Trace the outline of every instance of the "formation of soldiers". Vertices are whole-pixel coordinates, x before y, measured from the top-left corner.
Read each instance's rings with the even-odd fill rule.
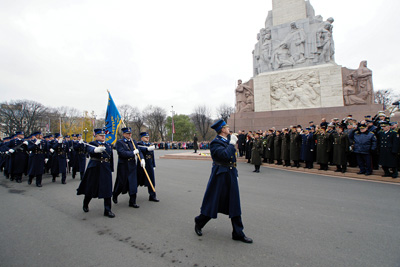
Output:
[[[342,120],[335,118],[328,124],[324,119],[320,125],[316,125],[311,120],[308,127],[304,128],[300,125],[295,125],[278,131],[274,127],[266,131],[259,131],[239,132],[238,141],[239,152],[240,156],[245,156],[248,161],[256,166],[254,172],[260,172],[260,164],[264,163],[295,167],[300,168],[300,162],[305,162],[305,168],[314,168],[314,163],[319,164],[319,170],[328,170],[328,165],[336,165],[336,172],[346,173],[348,166],[361,168],[358,174],[370,175],[381,166],[384,171],[384,177],[391,177],[395,180],[398,176],[399,160],[399,135],[400,131],[397,122],[390,122],[390,118],[386,116],[384,112],[380,112],[373,117],[365,116],[364,120],[358,122],[350,115]]]
[[[124,194],[128,192],[130,197],[129,207],[140,208],[136,203],[137,186],[148,186],[149,201],[158,202],[155,191],[155,167],[154,152],[155,146],[149,142],[149,135],[145,132],[141,133],[141,141],[137,142],[131,139],[131,128],[122,128],[124,138],[117,141],[115,148],[111,145],[105,142],[105,131],[101,129],[94,129],[95,141],[88,143],[83,140],[81,134],[74,134],[70,136],[63,136],[59,133],[43,136],[42,132],[35,132],[28,136],[21,131],[17,131],[14,135],[4,138],[0,146],[0,169],[6,178],[21,184],[24,176],[28,177],[27,181],[30,186],[35,178],[37,188],[42,186],[42,178],[45,173],[52,175],[52,182],[56,182],[57,177],[61,177],[61,183],[66,184],[66,174],[70,172],[73,180],[79,172],[81,183],[77,190],[79,194],[85,195],[83,206],[85,212],[89,211],[89,203],[92,198],[104,198],[104,215],[112,218],[116,216],[111,212],[111,196],[114,203],[118,202],[117,198],[120,193]],[[113,191],[112,184],[112,174],[114,170],[113,149],[117,149],[118,157],[117,178]],[[86,167],[86,159],[90,160]]]

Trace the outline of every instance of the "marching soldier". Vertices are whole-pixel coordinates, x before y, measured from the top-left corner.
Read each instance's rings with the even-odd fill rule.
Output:
[[[50,134],[50,135],[45,136],[44,138],[47,143],[48,147],[47,154],[45,157],[45,173],[50,173],[51,168],[52,164],[53,153],[55,151],[51,148],[52,143],[54,139],[54,136]],[[50,151],[54,151],[52,152]]]
[[[141,139],[138,143],[138,148],[143,155],[145,162],[145,168],[150,179],[155,188],[155,174],[154,172],[156,167],[155,163],[154,154],[155,146],[149,143],[149,133],[145,132],[140,133]],[[137,178],[138,180],[138,186],[144,186],[148,187],[149,201],[159,202],[156,196],[156,192],[153,191],[150,185],[146,175],[143,168],[138,168]],[[139,157],[136,164],[139,165]]]
[[[26,172],[28,157],[27,150],[26,150],[28,142],[23,140],[24,136],[24,132],[19,131],[15,133],[15,138],[11,140],[8,144],[8,151],[11,155],[9,168],[11,176],[10,181],[15,179],[17,183],[22,183],[22,174]]]
[[[31,163],[28,170],[29,179],[28,182],[29,186],[32,182],[32,178],[36,177],[36,187],[42,187],[42,176],[44,172],[45,157],[47,153],[48,146],[46,141],[42,139],[42,132],[35,132],[33,135],[35,139],[28,143],[28,149],[30,152],[30,159]]]
[[[398,134],[394,131],[390,129],[390,124],[386,121],[381,121],[380,125],[381,129],[378,133],[378,145],[377,147],[379,151],[379,163],[384,171],[383,177],[391,177],[395,179],[398,177],[398,169],[397,171],[398,157],[397,157],[399,150],[399,138]],[[390,168],[392,169],[392,173],[390,173]]]
[[[81,134],[76,134],[75,136],[76,140],[74,140],[73,145],[73,149],[75,153],[74,157],[74,161],[72,171],[72,178],[74,179],[76,175],[76,171],[80,173],[80,179],[82,180],[83,175],[84,175],[86,164],[86,146]]]
[[[345,173],[347,169],[347,156],[349,152],[349,140],[348,136],[345,132],[344,134],[344,128],[345,130],[346,126],[342,124],[337,128],[337,132],[332,135],[332,139],[333,143],[332,142],[333,150],[333,164],[335,164],[337,168],[334,172],[340,172]]]
[[[3,143],[0,149],[1,153],[2,153],[3,163],[3,168],[4,166],[3,172],[6,179],[9,179],[9,167],[10,155],[8,145],[10,141],[10,137],[6,137],[3,139]]]
[[[83,212],[89,212],[89,204],[92,198],[104,198],[104,216],[114,219],[115,215],[111,210],[112,184],[112,173],[114,170],[112,145],[105,142],[105,131],[102,129],[94,129],[95,136],[95,140],[86,145],[86,149],[91,157],[81,182],[77,190],[77,195],[85,195],[83,203]]]
[[[140,207],[136,203],[137,189],[138,185],[137,178],[137,166],[135,156],[139,153],[142,160],[140,165],[145,169],[145,161],[141,152],[137,148],[137,142],[131,138],[132,135],[131,128],[122,128],[123,136],[124,138],[117,141],[116,144],[116,149],[118,153],[118,160],[117,175],[116,180],[114,185],[114,189],[112,199],[115,204],[119,203],[118,202],[118,195],[122,193],[123,194],[129,193],[130,198],[129,201],[129,207],[138,208]],[[136,149],[135,150],[133,144],[135,144]]]
[[[56,139],[51,143],[51,150],[49,150],[53,152],[52,166],[51,169],[51,173],[53,177],[52,182],[55,182],[57,176],[61,173],[62,177],[62,184],[66,184],[67,159],[67,154],[69,149],[68,144],[67,142],[63,140],[63,138],[60,133],[56,133],[55,136]]]
[[[241,217],[241,210],[238,181],[238,173],[236,167],[235,146],[237,142],[237,138],[234,134],[229,137],[229,128],[223,120],[220,120],[211,126],[218,134],[210,145],[211,156],[213,160],[213,164],[211,174],[204,196],[201,208],[201,212],[199,216],[195,217],[195,232],[198,236],[202,236],[202,229],[211,218],[217,218],[217,213],[222,213],[228,215],[231,220],[233,228],[232,237],[233,240],[241,241],[247,243],[253,243],[252,239],[245,236],[243,229],[244,229]]]

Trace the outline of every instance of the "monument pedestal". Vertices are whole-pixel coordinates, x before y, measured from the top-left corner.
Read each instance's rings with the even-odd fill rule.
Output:
[[[296,110],[265,111],[263,112],[251,112],[233,113],[228,120],[228,123],[231,129],[235,132],[239,130],[251,131],[258,130],[265,130],[274,127],[277,129],[287,128],[291,125],[302,125],[304,128],[309,125],[309,121],[314,121],[314,125],[319,125],[323,117],[329,122],[333,118],[339,118],[340,120],[351,114],[358,121],[363,120],[365,115],[369,115],[373,116],[383,109],[381,104],[372,104],[370,105],[358,105],[337,107],[321,108],[316,108]]]

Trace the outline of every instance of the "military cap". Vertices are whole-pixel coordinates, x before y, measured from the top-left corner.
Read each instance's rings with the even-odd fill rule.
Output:
[[[311,123],[315,123],[312,121],[308,122]]]
[[[359,127],[361,129],[362,129],[369,127],[365,124],[360,124]]]
[[[77,133],[79,134],[75,134],[75,137],[79,137],[83,135],[81,134]]]
[[[146,132],[141,132],[140,135],[140,137],[149,137],[149,134]]]
[[[105,135],[105,133],[104,129],[98,128],[96,129],[94,129],[95,136],[96,135]]]
[[[309,127],[305,128],[305,130],[310,131],[311,129],[312,128]]]
[[[54,136],[56,138],[60,137],[62,135],[59,133],[55,133]]]
[[[24,132],[22,131],[17,131],[16,130],[15,135],[24,135]]]
[[[221,119],[222,120],[219,120],[212,125],[211,126],[212,130],[213,129],[217,132],[219,132],[223,127],[227,125],[225,121]]]
[[[66,135],[65,138],[70,138],[70,136],[68,135]]]
[[[297,125],[296,129],[297,128],[302,128],[302,126],[301,125]]]
[[[121,129],[123,133],[132,133],[131,128],[129,127],[125,127],[127,128],[123,128]]]
[[[380,126],[382,127],[389,126],[389,122],[385,121],[379,121]]]
[[[43,134],[39,131],[32,133],[32,136],[42,135]]]

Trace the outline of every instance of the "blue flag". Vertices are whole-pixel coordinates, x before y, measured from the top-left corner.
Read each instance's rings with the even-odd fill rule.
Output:
[[[110,92],[107,93],[109,93],[107,110],[106,115],[105,123],[106,123],[105,129],[106,137],[106,142],[107,142],[114,145],[117,140],[117,133],[121,123],[121,116],[111,96]]]

